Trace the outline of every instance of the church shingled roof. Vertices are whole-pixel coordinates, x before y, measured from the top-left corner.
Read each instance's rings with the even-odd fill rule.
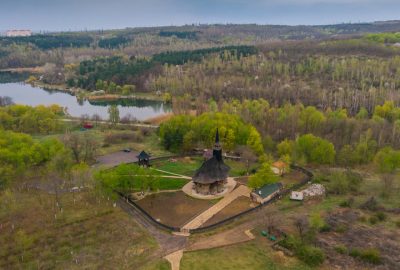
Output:
[[[212,158],[205,161],[202,165],[196,172],[193,178],[193,182],[197,183],[206,184],[211,184],[218,181],[225,180],[228,176],[229,170],[230,172],[230,167],[226,165],[223,161],[224,160],[219,161],[214,155]]]
[[[193,182],[197,183],[206,184],[211,184],[220,181],[225,180],[228,176],[229,170],[230,172],[230,167],[225,164],[222,158],[222,151],[221,146],[219,143],[219,133],[217,128],[215,139],[215,143],[212,158],[205,161],[202,165],[196,172],[193,178]]]

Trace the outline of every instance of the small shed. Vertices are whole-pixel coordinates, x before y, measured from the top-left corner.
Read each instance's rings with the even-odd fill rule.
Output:
[[[264,203],[268,201],[273,198],[276,194],[278,194],[283,187],[282,183],[275,183],[273,184],[269,184],[265,185],[260,188],[254,190],[251,194],[251,200],[258,203]]]
[[[140,166],[144,166],[148,167],[149,166],[150,156],[149,154],[144,151],[141,151],[139,155],[137,155],[138,161],[138,165]]]
[[[303,192],[299,191],[301,192],[296,191],[292,191],[290,197],[291,201],[292,200],[302,201],[304,199]]]
[[[276,174],[280,176],[286,173],[287,172],[288,164],[284,162],[279,160],[279,161],[274,162],[271,167],[271,170]]]

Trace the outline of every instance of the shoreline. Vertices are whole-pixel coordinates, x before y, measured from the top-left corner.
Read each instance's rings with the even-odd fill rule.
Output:
[[[31,85],[34,87],[42,88],[42,89],[62,92],[71,94],[74,96],[79,96],[90,101],[106,101],[129,100],[140,100],[159,101],[165,103],[163,98],[161,96],[157,96],[151,93],[143,92],[139,92],[135,94],[127,96],[123,95],[114,94],[94,95],[89,91],[84,89],[78,88],[69,88],[64,85],[54,85],[37,82],[27,83],[29,82],[22,82]]]

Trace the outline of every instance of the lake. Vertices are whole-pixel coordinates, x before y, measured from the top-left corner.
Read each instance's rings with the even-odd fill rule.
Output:
[[[120,113],[120,118],[130,115],[141,121],[147,119],[155,117],[172,111],[171,106],[160,101],[156,101],[139,99],[129,99],[107,102],[90,102],[86,100],[82,101],[78,101],[77,97],[67,93],[56,91],[46,90],[26,84],[20,83],[0,83],[0,96],[7,96],[12,98],[13,103],[33,106],[57,104],[68,109],[66,110],[71,116],[76,117],[86,114],[90,116],[90,117],[97,113],[102,119],[108,119],[108,109],[110,105],[117,105]]]

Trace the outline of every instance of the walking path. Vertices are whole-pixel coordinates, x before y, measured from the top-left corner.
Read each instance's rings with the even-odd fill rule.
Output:
[[[153,170],[168,174],[169,175],[177,176],[178,178],[182,178],[190,180],[192,179],[191,177],[179,174],[174,173],[159,169],[151,168]]]
[[[164,258],[170,262],[171,266],[171,270],[179,270],[180,268],[180,262],[182,258],[183,254],[183,250],[179,250],[166,256]]]
[[[222,199],[214,205],[196,217],[188,223],[187,224],[183,226],[182,231],[187,231],[191,229],[195,229],[200,227],[206,222],[210,219],[216,214],[228,205],[237,198],[241,196],[251,197],[250,196],[251,190],[247,187],[243,185],[240,185],[240,186],[227,195]]]

